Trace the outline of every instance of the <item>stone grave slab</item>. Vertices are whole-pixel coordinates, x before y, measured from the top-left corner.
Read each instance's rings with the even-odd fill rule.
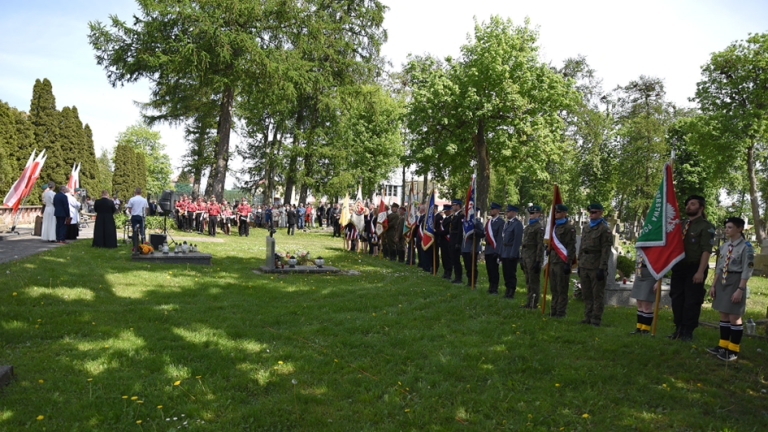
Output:
[[[631,293],[633,284],[629,282],[625,284],[623,283],[606,284],[604,296],[604,305],[630,306],[636,306],[637,304],[636,300],[631,297]],[[661,309],[665,307],[671,307],[671,299],[669,296],[669,285],[662,283],[662,290],[659,307]]]
[[[266,236],[266,267],[270,270],[275,270],[275,239],[270,236]]]
[[[132,262],[145,263],[176,264],[211,265],[212,254],[199,252],[190,252],[186,254],[180,253],[176,254],[172,253],[165,255],[164,254],[155,252],[154,254],[140,255],[132,255],[131,258]]]
[[[264,273],[277,274],[326,274],[341,273],[340,269],[330,266],[323,266],[321,269],[314,265],[305,265],[307,266],[296,265],[295,268],[290,268],[286,266],[285,268],[274,268],[270,269],[267,265],[261,265],[258,270]]]

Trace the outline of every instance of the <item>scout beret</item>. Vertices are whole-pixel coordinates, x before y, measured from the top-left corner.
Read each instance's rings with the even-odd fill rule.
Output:
[[[541,212],[541,207],[537,205],[532,205],[526,210],[530,213],[537,212]]]
[[[559,204],[555,205],[555,211],[567,212],[568,211],[568,207],[566,205],[562,204]]]
[[[703,196],[697,195],[689,195],[685,200],[685,205],[687,205],[689,201],[693,200],[697,200],[703,207],[705,204],[705,199]]]
[[[738,217],[730,217],[725,220],[723,224],[724,226],[728,223],[732,223],[736,226],[742,228],[745,226],[745,221],[742,219]]]
[[[452,209],[452,205],[450,204],[444,204],[443,207],[443,211],[450,210]]]
[[[604,210],[603,206],[599,203],[591,203],[587,208],[587,210]]]
[[[46,184],[41,185],[42,189],[45,189],[49,187],[49,186],[46,182]]]
[[[506,210],[507,212],[512,211],[518,212],[519,211],[518,207],[514,206],[515,205],[508,204],[506,208]]]
[[[493,202],[491,202],[490,207],[492,209],[501,209],[501,205],[497,203]]]
[[[81,190],[80,188],[76,188],[74,189],[76,193],[77,192]]]
[[[452,199],[452,205],[463,205],[463,204],[462,200],[458,199],[454,199],[453,201]]]

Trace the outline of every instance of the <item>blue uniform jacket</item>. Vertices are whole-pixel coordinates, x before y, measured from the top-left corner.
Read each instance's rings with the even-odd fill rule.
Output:
[[[502,232],[505,223],[502,217],[497,217],[490,222],[490,227],[493,235],[492,237],[495,243],[495,248],[490,240],[491,236],[488,229],[489,228],[489,224],[487,221],[484,225],[486,242],[485,251],[485,255],[499,254],[500,255],[502,251]]]
[[[506,222],[503,228],[502,233],[503,233],[501,258],[520,258],[520,252],[523,235],[523,224],[516,217],[511,220]]]

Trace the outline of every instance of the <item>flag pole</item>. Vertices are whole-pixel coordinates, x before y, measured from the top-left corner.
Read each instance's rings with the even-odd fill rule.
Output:
[[[553,234],[554,233],[550,232],[550,240],[548,244],[547,253],[548,258],[547,263],[545,277],[545,281],[543,293],[541,297],[542,303],[542,307],[541,311],[542,315],[545,313],[546,297],[549,278],[549,271],[551,260],[549,257],[551,251],[552,245]],[[552,202],[554,207],[554,202],[556,197],[557,183],[555,183],[553,190],[553,198]],[[553,220],[554,214],[551,208],[550,215],[550,220],[554,221]],[[552,226],[552,230],[554,230],[554,223]],[[548,223],[549,226],[549,220]]]
[[[414,259],[413,252],[413,238],[412,235],[409,241],[409,249],[410,265],[412,268],[413,264],[413,257]]]
[[[433,246],[432,244],[433,254],[433,276],[436,276],[436,254],[435,243],[433,239]]]
[[[475,241],[474,232],[473,235],[472,259],[471,264],[472,262],[472,270],[471,274],[472,278],[471,285],[471,290],[475,290],[475,271],[476,263],[475,246],[476,242]]]
[[[17,207],[17,209],[14,213],[14,221],[10,231],[10,233],[14,233],[19,234],[16,230],[18,220],[20,213]],[[25,206],[27,199],[31,193],[31,191],[35,189],[37,183],[37,179],[35,181],[31,189],[30,188],[30,193],[24,196],[22,202],[19,207],[21,207]]]

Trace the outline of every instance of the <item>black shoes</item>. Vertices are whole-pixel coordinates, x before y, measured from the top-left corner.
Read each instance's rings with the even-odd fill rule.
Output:
[[[707,348],[706,351],[711,354],[718,356],[724,351],[726,350],[725,348],[718,346],[711,348]]]
[[[634,334],[642,333],[642,330],[639,328],[637,328],[633,331],[628,333],[631,335]]]
[[[680,328],[676,328],[674,332],[672,334],[665,336],[673,340],[678,339],[681,335],[681,330]]]
[[[460,279],[455,279],[450,282],[453,284],[461,284],[464,282]]]
[[[723,349],[723,351],[716,357],[719,359],[728,362],[736,360],[738,357],[737,353],[729,350],[727,349]]]

